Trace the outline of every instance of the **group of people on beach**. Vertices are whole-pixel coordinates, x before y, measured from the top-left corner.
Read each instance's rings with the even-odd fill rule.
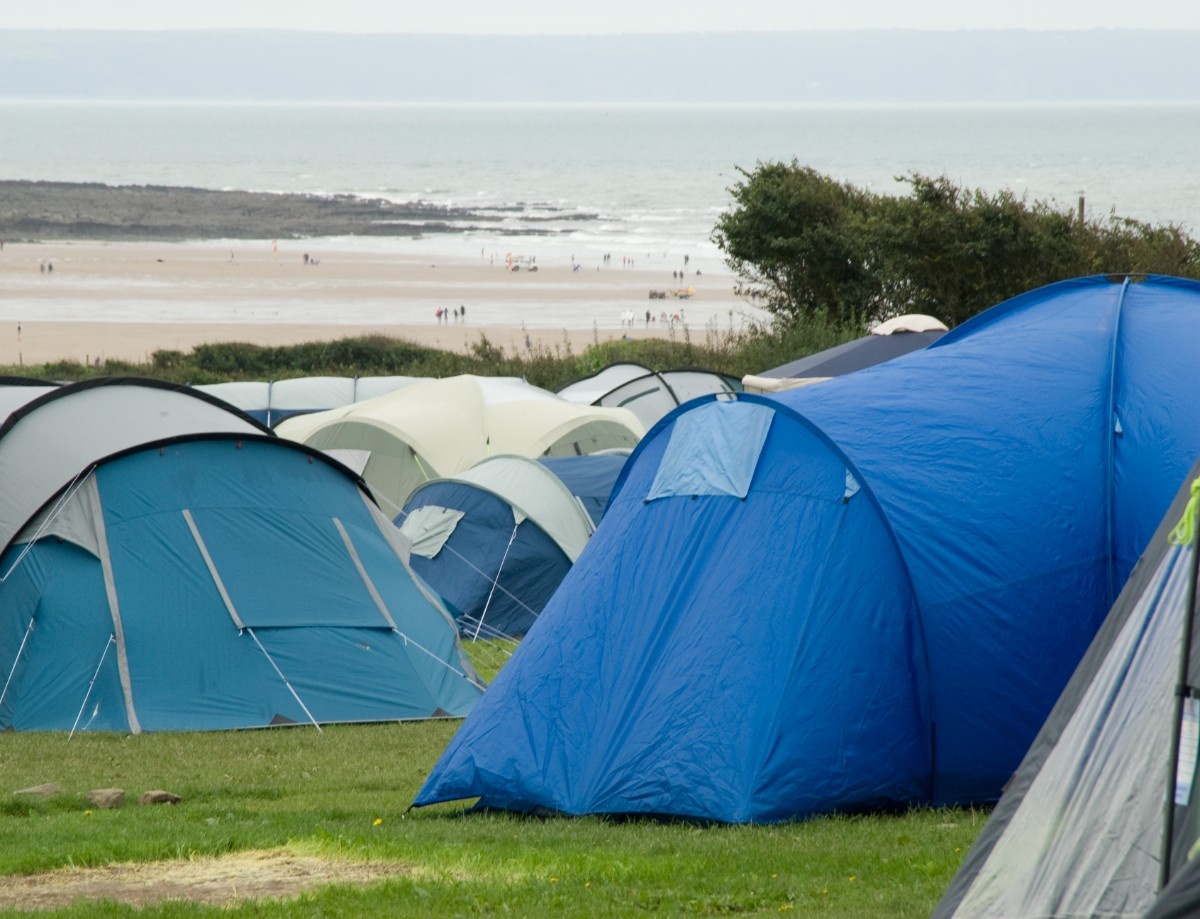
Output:
[[[435,310],[435,316],[438,323],[448,323],[452,314],[454,322],[465,321],[466,310],[464,305],[460,305],[460,307],[452,309],[442,307]]]
[[[669,315],[665,310],[660,312],[660,316],[655,317],[649,308],[645,311],[644,318],[646,327],[659,321],[669,324],[673,327],[676,323],[683,323],[683,311],[682,306],[679,311]],[[636,316],[634,310],[626,310],[622,312],[620,326],[633,328],[636,320]]]

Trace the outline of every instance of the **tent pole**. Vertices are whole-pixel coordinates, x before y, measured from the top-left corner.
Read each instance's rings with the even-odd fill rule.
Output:
[[[473,635],[471,640],[477,640],[485,618],[495,593],[499,578],[512,545],[515,540],[520,523],[518,522],[514,526],[508,543],[495,576],[492,580],[491,588],[484,608],[481,613]]]
[[[1196,538],[1197,513],[1200,508],[1200,478],[1191,484],[1191,497],[1180,521],[1169,537],[1172,543],[1192,550],[1189,569],[1173,715],[1171,743],[1168,770],[1167,792],[1164,803],[1164,828],[1160,858],[1159,889],[1165,888],[1170,878],[1170,863],[1175,827],[1175,798],[1178,764],[1182,739],[1182,722],[1186,701],[1189,695],[1188,680],[1190,665],[1190,647],[1195,618],[1195,606],[1197,594],[1197,580],[1200,575],[1200,551],[1197,551]]]

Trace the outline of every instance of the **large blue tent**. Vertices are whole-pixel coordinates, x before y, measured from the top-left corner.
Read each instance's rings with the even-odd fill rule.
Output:
[[[238,411],[192,390],[147,381],[103,380],[56,389],[9,414],[0,434],[0,728],[23,730],[205,730],[301,723],[391,720],[465,715],[483,688],[464,655],[449,614],[406,565],[405,546],[355,475],[316,451],[277,439]]]
[[[1200,450],[1200,392],[1190,382],[1200,361],[1200,284],[1171,278],[1115,279],[1096,277],[1052,285],[1006,302],[949,333],[933,346],[873,368],[773,397],[745,396],[692,402],[668,416],[647,435],[626,465],[598,531],[514,656],[451,743],[416,799],[417,804],[476,797],[486,806],[572,813],[648,813],[730,821],[775,821],[831,811],[995,801],[1057,697]]]

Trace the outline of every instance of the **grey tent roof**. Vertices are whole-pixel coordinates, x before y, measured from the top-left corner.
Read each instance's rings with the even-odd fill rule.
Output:
[[[421,378],[402,376],[369,376],[359,377],[337,376],[312,376],[271,381],[248,381],[198,385],[195,388],[224,400],[242,410],[264,419],[271,426],[292,414],[320,411],[336,408],[373,398],[420,381]]]
[[[743,387],[738,379],[712,371],[694,368],[680,368],[658,372],[632,361],[611,364],[591,375],[576,381],[559,390],[558,396],[578,404],[625,408],[634,412],[648,430],[663,417],[679,405],[692,399],[711,394],[741,392]]]
[[[748,392],[774,392],[832,378],[880,364],[910,352],[928,347],[946,333],[946,326],[934,318],[919,313],[894,318],[875,328],[870,334],[798,359],[755,375],[746,375],[742,381]]]
[[[270,431],[233,407],[195,390],[151,380],[111,378],[53,388],[12,411],[0,427],[0,550],[7,547],[20,530],[46,502],[106,457],[152,442],[199,434],[240,433],[261,435]]]

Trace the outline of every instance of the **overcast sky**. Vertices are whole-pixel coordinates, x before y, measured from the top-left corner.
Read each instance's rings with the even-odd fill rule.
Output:
[[[234,28],[287,28],[319,31],[502,34],[590,34],[698,31],[756,31],[879,28],[935,29],[940,30],[1009,28],[1048,29],[1140,28],[1153,29],[1200,29],[1199,0],[997,0],[986,2],[967,0],[838,0],[604,0],[591,4],[553,0],[518,0],[511,3],[483,0],[202,0],[0,0],[0,28],[161,29]]]

